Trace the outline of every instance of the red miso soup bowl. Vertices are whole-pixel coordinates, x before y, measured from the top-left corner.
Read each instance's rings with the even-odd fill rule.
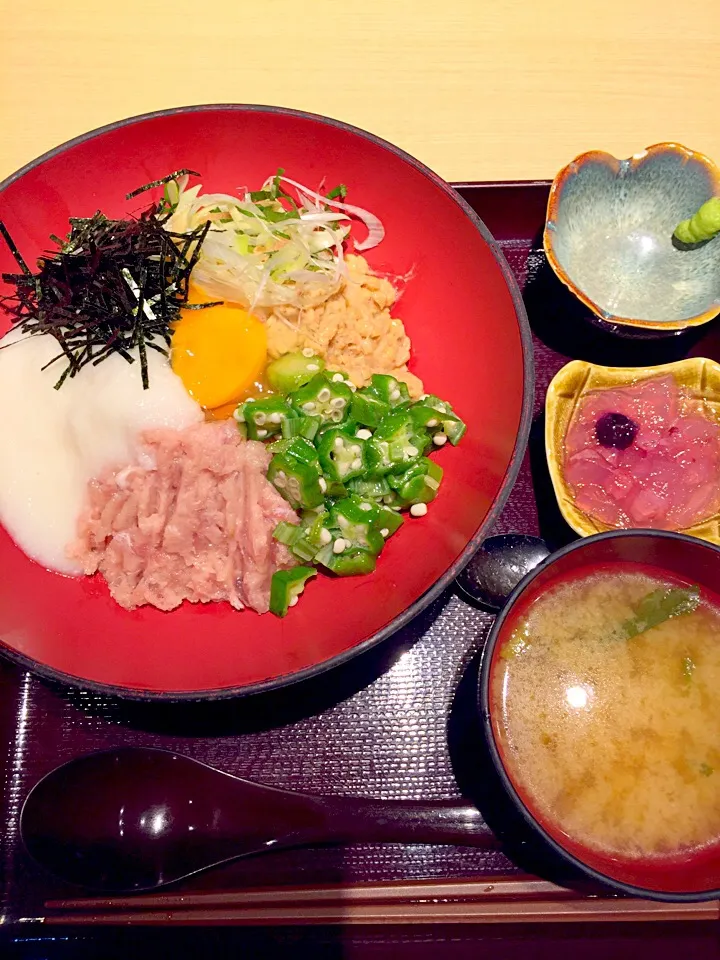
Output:
[[[0,185],[0,217],[28,264],[50,247],[49,234],[66,235],[69,216],[90,217],[99,209],[112,218],[132,215],[161,197],[161,189],[127,200],[126,193],[184,167],[199,173],[204,192],[229,192],[258,185],[281,166],[289,177],[311,186],[346,184],[348,202],[373,212],[385,224],[385,239],[366,256],[374,272],[409,279],[395,308],[413,344],[411,367],[431,392],[446,398],[469,426],[460,446],[442,452],[443,485],[426,517],[411,521],[389,542],[372,576],[318,579],[285,619],[233,609],[228,603],[184,604],[169,613],[145,606],[130,612],[119,607],[100,578],[68,578],[49,572],[26,557],[0,525],[0,652],[44,676],[106,693],[146,700],[214,699],[276,689],[319,674],[370,648],[404,625],[452,582],[477,548],[506,499],[522,462],[532,415],[533,384],[531,336],[520,292],[500,249],[479,218],[455,190],[410,155],[371,134],[341,122],[278,107],[226,104],[171,109],[118,122],[83,135],[27,165]],[[0,274],[18,269],[6,244],[0,241]],[[9,318],[0,311],[0,336],[9,328]],[[11,286],[0,282],[0,299]]]
[[[646,530],[603,533],[580,540],[552,554],[520,583],[495,621],[483,653],[478,694],[483,731],[492,763],[510,802],[530,828],[562,862],[589,878],[625,894],[666,901],[696,901],[720,898],[720,843],[716,842],[690,852],[642,857],[623,857],[601,852],[565,832],[560,820],[551,819],[540,812],[529,786],[521,782],[523,772],[514,770],[503,739],[504,724],[502,698],[492,691],[503,661],[501,650],[515,627],[534,601],[556,584],[599,569],[611,569],[613,565],[639,564],[672,581],[679,580],[699,586],[703,594],[720,602],[720,547],[683,534]]]

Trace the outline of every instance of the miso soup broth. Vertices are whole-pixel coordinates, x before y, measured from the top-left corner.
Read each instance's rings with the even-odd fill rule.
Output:
[[[693,585],[670,580],[660,571],[633,564],[618,564],[558,581],[506,627],[508,631],[495,659],[491,681],[495,736],[511,778],[533,813],[551,829],[555,828],[584,845],[612,855],[631,858],[673,854],[702,847],[720,839],[720,607]]]

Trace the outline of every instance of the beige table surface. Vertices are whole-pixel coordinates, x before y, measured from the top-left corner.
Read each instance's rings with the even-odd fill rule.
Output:
[[[0,178],[62,141],[113,120],[165,107],[207,102],[250,102],[286,105],[344,119],[396,142],[450,180],[546,178],[580,151],[598,146],[623,157],[657,141],[675,139],[720,159],[720,0],[305,0],[0,0],[2,19],[0,75]]]

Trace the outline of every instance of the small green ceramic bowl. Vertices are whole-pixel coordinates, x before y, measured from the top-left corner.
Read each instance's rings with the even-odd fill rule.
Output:
[[[543,243],[549,262],[561,281],[592,311],[602,324],[626,335],[661,335],[705,323],[720,313],[720,235],[695,250],[680,250],[673,244],[672,235],[678,223],[694,214],[707,199],[720,193],[720,169],[708,158],[677,143],[660,143],[622,161],[602,151],[585,152],[560,171],[552,184]]]

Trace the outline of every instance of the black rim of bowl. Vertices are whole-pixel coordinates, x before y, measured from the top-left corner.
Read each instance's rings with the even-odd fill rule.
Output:
[[[167,116],[228,110],[244,113],[270,113],[311,120],[342,130],[382,147],[419,172],[463,211],[490,249],[501,271],[512,299],[520,335],[523,360],[523,397],[520,420],[514,449],[499,491],[488,513],[458,558],[432,586],[410,606],[373,635],[334,657],[297,672],[242,686],[192,691],[157,691],[118,686],[84,679],[40,663],[4,645],[0,649],[5,656],[44,678],[79,688],[130,700],[176,702],[220,700],[278,690],[318,676],[344,663],[379,644],[407,624],[445,590],[458,575],[485,538],[486,533],[503,508],[517,477],[528,441],[533,411],[534,387],[534,369],[531,331],[520,289],[499,245],[478,215],[454,189],[426,166],[404,151],[385,140],[356,126],[320,115],[283,107],[248,104],[219,103],[170,108],[131,117],[102,126],[70,140],[45,153],[24,166],[0,183],[0,197],[9,186],[33,169],[80,144],[112,131]]]
[[[649,536],[692,543],[713,553],[720,559],[720,547],[701,539],[674,532],[649,529],[634,529],[607,532],[580,539],[557,550],[535,568],[518,584],[494,622],[483,649],[478,682],[478,706],[483,734],[494,767],[508,799],[534,833],[541,837],[557,856],[591,879],[620,892],[637,897],[667,902],[698,902],[720,898],[720,888],[688,893],[673,893],[640,887],[617,880],[592,868],[570,852],[549,834],[522,800],[505,768],[492,728],[489,686],[492,657],[502,626],[511,613],[516,602],[533,580],[557,560],[592,543],[604,540],[643,536]]]

